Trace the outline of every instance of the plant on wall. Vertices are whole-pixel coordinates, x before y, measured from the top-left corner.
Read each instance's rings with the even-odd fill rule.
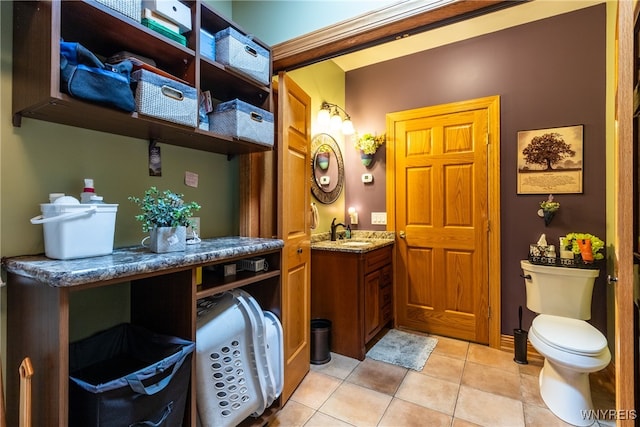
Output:
[[[379,147],[383,145],[386,140],[386,134],[379,135],[370,133],[366,133],[361,135],[357,136],[356,141],[354,145],[356,150],[360,151],[361,155],[361,160],[364,165],[367,166],[371,164],[373,157]]]

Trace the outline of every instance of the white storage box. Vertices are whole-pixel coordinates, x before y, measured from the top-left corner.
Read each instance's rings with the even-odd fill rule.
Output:
[[[136,109],[139,113],[169,121],[197,128],[198,106],[197,89],[182,83],[159,75],[144,69],[140,69],[133,72],[131,76],[132,82],[137,82],[135,97]]]
[[[210,131],[224,135],[233,137],[270,146],[273,146],[274,138],[274,126],[272,113],[249,104],[238,99],[222,103],[214,107],[214,111],[209,115]]]
[[[171,21],[178,25],[181,34],[190,31],[192,27],[191,18],[191,10],[189,7],[177,0],[143,0],[143,6]]]
[[[68,259],[90,257],[111,254],[113,250],[115,227],[115,221],[118,204],[57,204],[40,204],[42,215],[31,219],[32,224],[43,224],[44,230],[45,255],[50,258],[57,259]]]
[[[224,30],[220,31],[215,34],[216,46],[216,61],[217,61],[252,78],[265,85],[268,85],[270,81],[270,64],[271,60],[269,51],[256,43],[249,37],[242,34],[230,26]]]

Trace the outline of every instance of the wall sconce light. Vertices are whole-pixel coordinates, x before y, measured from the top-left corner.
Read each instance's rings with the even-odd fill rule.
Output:
[[[347,112],[336,104],[325,102],[323,102],[320,110],[318,113],[317,120],[320,125],[324,127],[330,127],[333,131],[341,130],[344,135],[352,135],[355,131],[351,119]],[[340,112],[345,116],[343,118]]]
[[[353,207],[349,207],[348,209],[348,213],[350,217],[350,224],[355,225],[359,224],[358,223],[358,214],[355,208]]]

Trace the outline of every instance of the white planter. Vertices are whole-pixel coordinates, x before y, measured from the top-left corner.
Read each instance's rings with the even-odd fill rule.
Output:
[[[178,251],[184,251],[186,248],[186,226],[180,226],[178,227],[157,227],[150,230],[149,247],[151,251],[158,253],[162,253]]]

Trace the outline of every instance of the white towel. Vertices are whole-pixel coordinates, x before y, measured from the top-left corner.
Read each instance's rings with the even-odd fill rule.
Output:
[[[318,215],[318,211],[317,207],[315,203],[311,203],[311,210],[310,227],[311,229],[315,229],[318,225],[318,220],[319,222]]]

